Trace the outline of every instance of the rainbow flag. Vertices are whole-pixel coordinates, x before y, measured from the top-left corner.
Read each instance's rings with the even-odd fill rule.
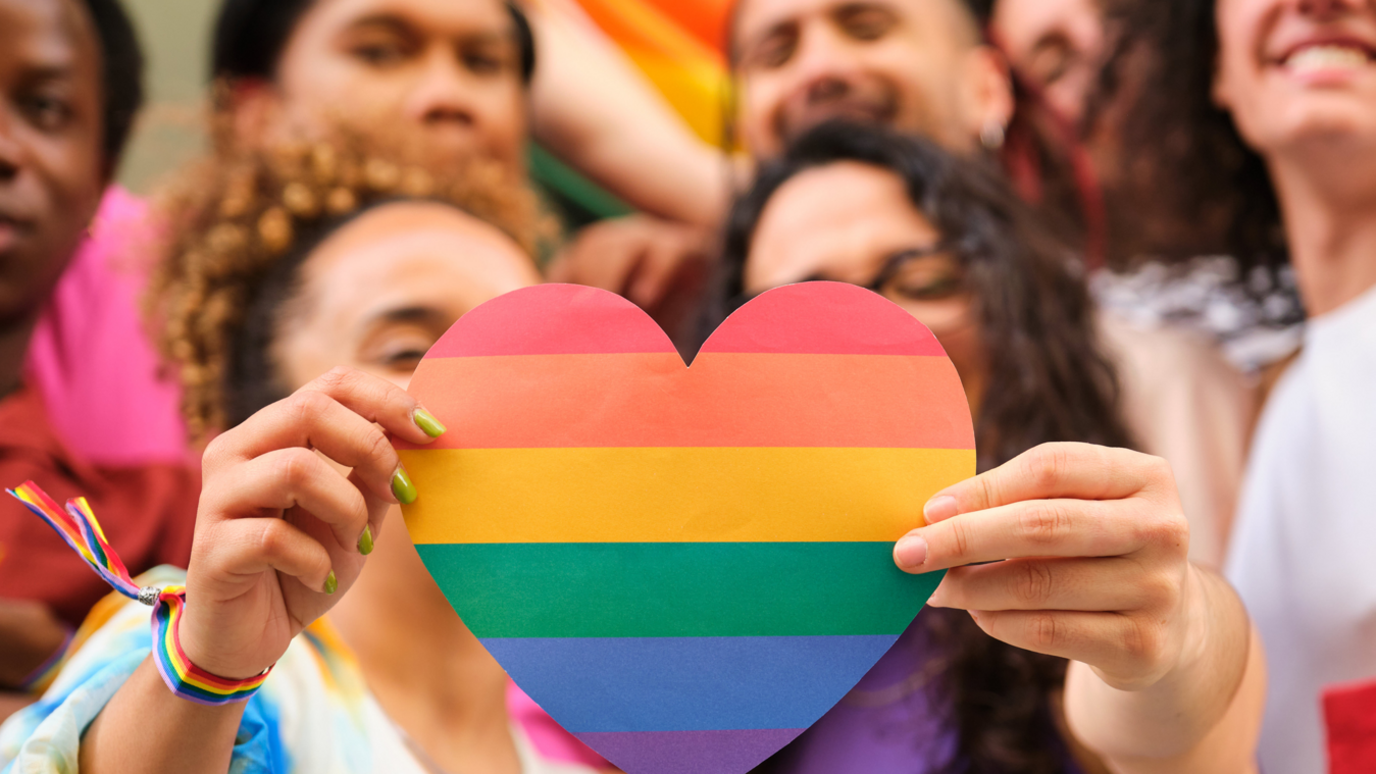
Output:
[[[616,43],[701,139],[716,146],[722,143],[722,115],[728,76],[723,48],[730,0],[577,0],[583,10],[612,41]]]
[[[432,446],[400,448],[421,497],[404,510],[407,526],[427,567],[460,616],[520,687],[569,731],[627,772],[745,772],[794,738],[842,697],[893,644],[940,581],[940,574],[912,576],[897,570],[890,555],[894,541],[921,523],[921,507],[932,493],[974,474],[975,456],[969,409],[955,370],[927,329],[895,305],[866,290],[838,283],[809,283],[772,290],[747,304],[719,329],[688,369],[662,331],[640,309],[611,293],[584,287],[545,284],[499,297],[467,314],[433,347],[414,375],[410,390],[451,429]]]

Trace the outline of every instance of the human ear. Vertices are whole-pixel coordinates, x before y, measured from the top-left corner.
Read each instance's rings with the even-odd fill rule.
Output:
[[[1001,132],[1011,120],[1014,110],[1013,83],[1008,63],[1003,55],[991,46],[980,44],[965,55],[963,87],[960,91],[963,125],[966,135],[972,139],[988,135],[990,129],[996,127]]]

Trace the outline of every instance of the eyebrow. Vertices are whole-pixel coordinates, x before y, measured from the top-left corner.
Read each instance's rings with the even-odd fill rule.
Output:
[[[423,33],[408,19],[403,15],[385,12],[381,12],[364,16],[354,20],[345,27],[345,31],[351,32],[371,28],[381,28],[400,35],[415,37],[422,37]],[[487,30],[474,32],[462,35],[461,38],[468,41],[484,43],[489,42],[507,42],[512,40],[513,32],[505,28],[501,33]]]
[[[414,323],[423,324],[430,323],[443,324],[446,320],[445,315],[434,307],[420,306],[410,306],[384,310],[369,317],[365,324],[367,328],[381,324],[394,323]]]

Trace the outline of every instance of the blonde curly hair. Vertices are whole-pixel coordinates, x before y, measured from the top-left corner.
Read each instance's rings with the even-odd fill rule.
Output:
[[[188,172],[170,187],[159,206],[171,234],[166,253],[154,270],[145,305],[160,353],[175,370],[183,388],[182,409],[192,441],[200,442],[228,425],[233,349],[258,290],[298,246],[319,238],[321,232],[370,206],[392,200],[427,200],[451,204],[502,230],[532,256],[556,237],[556,228],[529,187],[501,164],[476,159],[443,177],[417,164],[367,151],[357,141],[292,145],[209,159]]]

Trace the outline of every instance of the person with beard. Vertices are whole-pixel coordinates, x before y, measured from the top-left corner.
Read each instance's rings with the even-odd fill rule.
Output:
[[[735,98],[730,131],[753,164],[779,156],[793,138],[825,120],[840,117],[928,137],[957,154],[1000,164],[1015,187],[1063,237],[1074,231],[1065,215],[1080,201],[1096,201],[1087,167],[1076,171],[1073,158],[1054,152],[1064,127],[1040,108],[1034,93],[1014,81],[1003,53],[986,40],[984,29],[997,9],[987,0],[741,0],[734,6],[728,42]],[[1124,381],[1125,414],[1138,445],[1172,462],[1194,532],[1193,557],[1213,566],[1221,564],[1254,412],[1252,390],[1206,338],[1178,330],[1136,327],[1121,315],[1106,313],[1097,318]],[[714,235],[638,215],[586,228],[547,272],[551,280],[590,284],[621,293],[648,310],[679,340],[691,338],[693,330],[662,310],[683,307],[683,297],[702,292],[701,264],[713,250]]]

